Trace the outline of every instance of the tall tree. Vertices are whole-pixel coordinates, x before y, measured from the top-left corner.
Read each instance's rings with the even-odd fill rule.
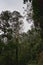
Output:
[[[22,18],[21,14],[19,12],[15,11],[11,14],[16,16],[11,17],[13,18],[14,26],[14,30],[16,41],[16,65],[18,65],[18,54],[19,48],[18,50],[19,38],[20,30],[20,26],[22,22],[21,20],[20,22],[20,18]]]
[[[22,24],[22,22],[23,22],[21,18],[23,17],[22,16],[18,11],[15,11],[11,13],[9,11],[5,11],[1,13],[1,19],[4,24],[5,24],[3,28],[4,30],[3,31],[4,31],[4,35],[6,33],[7,35],[6,35],[8,39],[11,38],[11,36],[13,36],[13,38],[12,39],[16,39],[15,45],[16,44],[16,65],[18,65],[18,45],[19,45],[19,35],[20,35],[21,24]],[[11,28],[12,32],[11,36],[10,36],[9,29]],[[9,23],[11,23],[9,24]],[[8,28],[6,29],[6,28]],[[11,24],[11,25],[10,25]]]

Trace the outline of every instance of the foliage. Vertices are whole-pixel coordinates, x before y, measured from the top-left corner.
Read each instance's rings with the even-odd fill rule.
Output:
[[[43,50],[43,46],[41,37],[39,32],[35,32],[37,31],[34,29],[33,29],[31,30],[26,33],[22,33],[19,39],[18,48],[18,64],[21,65],[35,64],[38,65],[36,64],[40,62],[37,60],[42,59],[42,57],[40,55],[40,52],[41,54]],[[0,50],[2,48],[0,56],[0,64],[3,65],[7,65],[11,64],[12,65],[16,64],[17,60],[16,62],[16,49],[17,47],[16,42],[17,44],[16,39],[11,40],[13,41],[9,41],[9,43],[7,45],[0,43]],[[41,63],[42,61],[43,60],[40,61]]]
[[[31,40],[30,43],[31,43],[31,47],[30,48],[31,49],[31,54],[32,54],[33,58],[35,60],[35,57],[36,57],[36,60],[39,60],[39,57],[40,57],[41,60],[41,62],[40,61],[36,61],[39,62],[39,64],[43,61],[43,59],[40,57],[41,55],[39,56],[40,53],[43,53],[43,48],[42,47],[43,47],[43,0],[32,0],[32,8],[33,10],[32,11],[34,12],[32,13],[32,19],[34,20],[34,26],[35,26],[35,30],[36,32],[34,33],[34,35],[33,35],[32,31],[30,31],[30,37],[29,38],[30,38],[30,40]],[[35,40],[34,43],[37,43],[35,44],[35,48],[33,43],[33,40]],[[35,37],[33,36],[36,35]],[[38,35],[36,35],[38,33]],[[29,10],[28,10],[29,13]],[[43,57],[43,54],[42,54]],[[37,46],[37,45],[39,45]],[[26,1],[25,1],[26,2]],[[33,37],[34,37],[34,38]],[[32,42],[31,41],[32,41]],[[35,51],[34,51],[35,50]],[[39,56],[39,57],[38,57]],[[42,63],[43,64],[43,63]]]
[[[42,39],[43,37],[43,0],[36,0],[38,1],[34,0],[33,0],[32,4],[33,8],[33,14],[34,24],[36,28],[36,31],[39,26],[41,30],[40,31]]]
[[[0,17],[2,23],[3,22],[4,23],[2,28],[0,28],[4,31],[4,35],[1,36],[3,37],[7,37],[8,38],[7,43],[8,44],[4,44],[4,42],[0,41],[0,65],[36,65],[43,64],[43,39],[40,34],[41,33],[43,33],[43,25],[42,27],[43,23],[42,20],[43,22],[43,14],[42,9],[41,7],[40,9],[41,5],[40,6],[39,8],[39,4],[38,5],[39,1],[37,0],[38,1],[34,0],[32,1],[33,11],[33,16],[35,28],[33,28],[26,33],[25,33],[20,34],[19,30],[20,32],[20,27],[21,23],[19,19],[22,18],[21,14],[19,12],[15,11],[11,13],[12,12],[6,11],[1,13],[1,19]],[[10,28],[9,22],[10,20],[10,24],[12,21],[13,25],[13,28]],[[24,3],[28,2],[28,0],[24,0]],[[7,22],[8,26],[6,24]]]

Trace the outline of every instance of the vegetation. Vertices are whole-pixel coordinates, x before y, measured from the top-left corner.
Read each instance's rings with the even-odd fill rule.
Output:
[[[39,0],[35,1],[37,0],[32,0],[32,4],[33,11],[32,18],[34,21],[34,26],[30,29],[32,30],[27,31],[27,33],[20,33],[21,31],[20,30],[22,26],[22,21],[23,23],[22,19],[23,17],[19,12],[15,11],[14,12],[6,11],[5,11],[0,14],[0,23],[1,25],[2,23],[2,27],[0,24],[0,28],[4,33],[5,34],[0,35],[0,65],[43,65],[43,8],[41,8],[43,5],[43,4],[41,4],[43,1],[41,0]],[[24,3],[28,2],[28,0],[24,0]],[[30,1],[31,3],[31,0],[29,0]]]

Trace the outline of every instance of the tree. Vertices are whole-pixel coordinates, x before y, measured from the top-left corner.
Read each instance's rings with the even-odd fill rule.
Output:
[[[7,40],[8,42],[7,43],[9,43],[10,42],[11,43],[10,41],[12,41],[12,40],[16,42],[14,44],[16,44],[15,46],[17,47],[15,49],[16,49],[16,65],[18,65],[18,45],[19,45],[19,35],[20,35],[20,29],[21,29],[21,25],[23,21],[22,20],[21,18],[23,18],[22,15],[19,12],[15,11],[11,13],[11,12],[8,11],[5,11],[1,13],[0,17],[1,21],[3,24],[2,25],[4,26],[1,28],[3,30],[4,33],[4,35],[2,36],[7,37],[8,40]],[[9,45],[7,44],[6,46]],[[16,39],[14,40],[14,39]],[[11,25],[10,25],[11,24]],[[16,41],[15,40],[16,40]],[[13,42],[12,42],[13,43]],[[6,44],[6,43],[5,44]]]
[[[32,1],[32,10],[33,12],[32,12],[32,18],[34,20],[34,25],[36,30],[37,30],[38,28],[40,28],[40,33],[42,38],[43,38],[43,0],[31,0]],[[25,2],[28,2],[25,0]],[[28,16],[29,19],[29,16]],[[28,14],[28,15],[30,15]],[[30,1],[30,0],[29,0]],[[29,7],[29,6],[28,6]],[[31,16],[30,17],[31,17]]]
[[[5,33],[1,36],[9,38],[8,37],[8,33],[9,33],[8,29],[9,29],[11,33],[11,30],[9,28],[10,27],[9,20],[11,16],[11,12],[9,11],[2,11],[1,15],[0,13],[0,18],[1,22],[0,20],[2,27],[1,25],[1,30]],[[11,38],[10,36],[9,39]]]
[[[20,32],[20,26],[22,22],[21,23],[19,19],[22,18],[22,17],[19,12],[15,11],[11,14],[14,14],[15,16],[13,18],[14,23],[15,21],[14,25],[14,29],[16,41],[16,65],[18,65],[18,50],[19,38],[19,32],[20,34],[19,30]]]
[[[33,10],[33,14],[34,24],[36,28],[37,31],[38,26],[39,26],[41,30],[40,31],[42,39],[43,37],[43,7],[42,9],[43,5],[42,2],[43,4],[43,0],[36,0],[38,1],[34,0],[32,2]]]
[[[32,1],[32,10],[33,12],[32,12],[32,18],[34,23],[35,31],[36,31],[36,33],[39,32],[40,35],[42,35],[40,36],[41,42],[39,42],[39,48],[37,50],[39,50],[40,47],[40,50],[38,55],[41,53],[43,53],[42,45],[43,46],[43,0],[31,0]],[[35,40],[36,44],[38,44]],[[28,12],[30,11],[28,10]],[[41,61],[43,61],[43,59]],[[35,46],[37,46],[35,45]],[[30,37],[31,37],[31,36]],[[37,38],[38,38],[38,37]],[[39,60],[39,59],[38,59]],[[40,61],[39,62],[40,62]]]
[[[9,11],[2,11],[1,16],[0,14],[0,18],[1,18],[4,23],[5,21],[6,27],[9,27],[8,20],[9,20],[11,16],[11,12]]]

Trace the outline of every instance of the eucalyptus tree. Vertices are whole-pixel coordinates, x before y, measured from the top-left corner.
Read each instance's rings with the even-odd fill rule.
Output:
[[[15,11],[12,13],[12,18],[10,19],[14,21],[13,22],[14,29],[13,29],[16,41],[16,65],[18,65],[18,53],[19,55],[18,51],[19,52],[18,46],[19,48],[18,44],[19,46],[19,37],[20,33],[21,25],[23,21],[21,20],[22,16],[19,12]]]
[[[1,26],[1,30],[4,32],[4,36],[7,36],[9,40],[13,36],[16,35],[17,32],[16,31],[17,31],[17,28],[19,28],[20,29],[21,26],[22,20],[21,18],[22,18],[22,15],[19,12],[15,11],[14,12],[10,12],[10,11],[4,11],[0,14],[0,21],[2,26]],[[17,22],[18,20],[19,22]],[[20,24],[20,26],[18,24]],[[20,21],[21,21],[21,22]],[[18,25],[18,26],[17,25]],[[10,34],[11,34],[11,35]],[[11,35],[12,35],[12,36]],[[11,36],[11,37],[10,36]]]
[[[16,46],[15,50],[16,48],[16,65],[18,65],[18,55],[19,49],[18,51],[19,43],[19,36],[21,32],[21,29],[22,25],[21,25],[23,21],[22,20],[23,16],[17,11],[9,12],[11,11],[3,11],[0,16],[1,22],[3,26],[1,27],[3,28],[1,28],[4,33],[4,37],[7,37],[8,38],[7,42],[10,38],[10,41],[11,39],[10,44],[12,40],[15,41]],[[6,47],[8,45],[7,43]],[[8,41],[8,43],[9,43],[9,42]]]

